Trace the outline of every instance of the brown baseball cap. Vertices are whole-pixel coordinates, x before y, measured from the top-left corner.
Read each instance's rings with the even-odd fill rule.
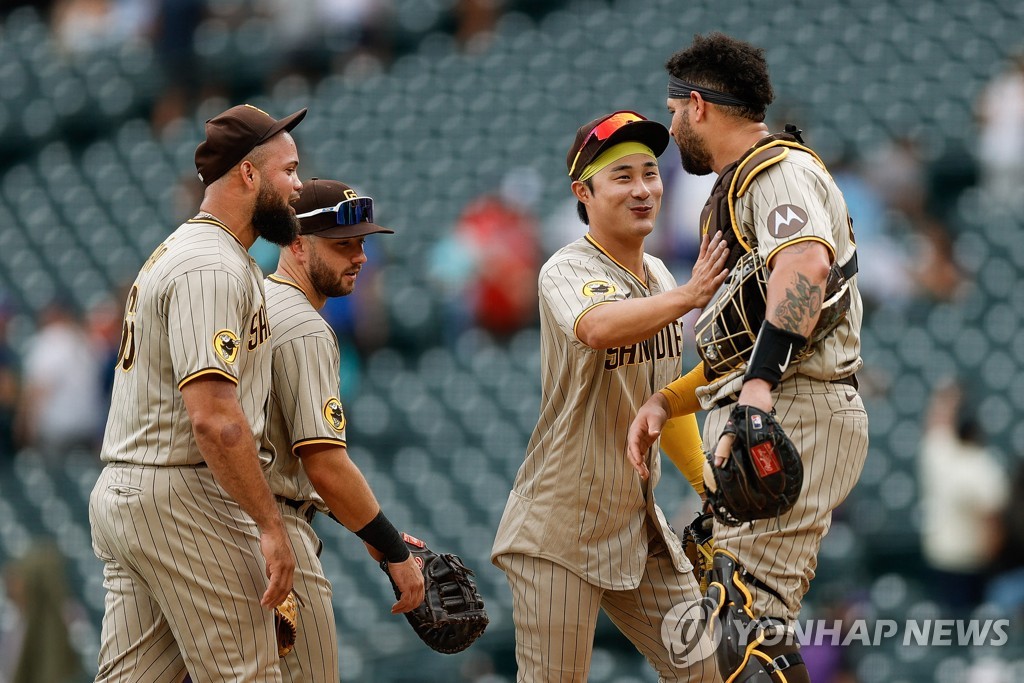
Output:
[[[300,197],[293,205],[300,223],[300,234],[311,235],[331,239],[347,239],[375,233],[395,233],[390,229],[373,223],[373,200],[369,197],[361,196],[349,186],[339,181],[313,178],[304,182]]]
[[[221,177],[242,160],[253,149],[283,131],[291,131],[306,116],[307,108],[302,109],[280,120],[276,120],[259,108],[244,103],[231,108],[206,122],[206,139],[198,145],[195,154],[195,162],[199,178],[205,185],[209,185]]]
[[[649,120],[636,112],[621,110],[598,118],[580,127],[566,157],[567,169],[572,180],[577,180],[585,168],[604,150],[615,144],[628,141],[634,141],[642,143],[651,149],[656,156],[660,156],[668,145],[670,136],[667,128],[659,122]]]

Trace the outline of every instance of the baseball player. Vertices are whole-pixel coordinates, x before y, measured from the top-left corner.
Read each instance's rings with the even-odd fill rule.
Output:
[[[128,295],[110,409],[101,454],[105,465],[89,500],[94,551],[104,563],[106,598],[97,681],[180,681],[188,669],[194,681],[281,681],[272,609],[290,593],[295,562],[284,523],[261,466],[269,463],[260,457],[271,378],[270,328],[264,304],[261,270],[246,252],[258,236],[283,245],[292,242],[298,224],[289,202],[299,194],[298,157],[290,132],[304,117],[305,109],[278,121],[255,107],[241,104],[209,120],[194,159],[205,190],[200,213],[173,232],[145,262]]]
[[[389,572],[403,593],[391,612],[408,612],[424,600],[423,577],[400,534],[384,515],[363,475],[348,456],[345,437],[346,420],[339,394],[340,355],[335,333],[318,312],[329,297],[344,296],[353,292],[359,272],[367,257],[363,249],[366,234],[394,232],[373,222],[373,199],[361,196],[342,182],[314,178],[305,184],[296,205],[301,235],[282,249],[277,270],[264,281],[269,322],[273,331],[273,377],[267,434],[277,454],[267,478],[277,499],[297,558],[294,589],[301,602],[295,650],[281,660],[284,681],[315,683],[339,680],[337,633],[332,606],[332,590],[317,556],[322,543],[309,523],[318,509],[328,512],[363,540],[376,560],[387,558]]]
[[[803,144],[797,129],[787,126],[787,132],[770,136],[763,120],[773,96],[763,50],[718,33],[701,36],[669,59],[668,109],[673,113],[671,132],[680,150],[684,169],[698,175],[716,172],[719,176],[701,219],[703,232],[721,230],[730,244],[731,263],[743,259],[764,275],[766,292],[760,321],[749,307],[739,317],[757,339],[733,369],[719,363],[733,347],[725,318],[697,321],[703,364],[650,398],[630,427],[630,450],[635,462],[651,446],[666,418],[703,408],[709,410],[704,425],[704,442],[714,448],[713,463],[720,466],[729,455],[732,436],[720,437],[732,408],[738,404],[772,411],[799,451],[804,465],[804,490],[791,511],[779,517],[736,527],[715,522],[716,566],[737,565],[725,580],[729,591],[739,588],[752,594],[751,615],[776,626],[764,629],[763,635],[777,644],[760,648],[766,656],[749,657],[749,669],[722,670],[723,677],[737,676],[737,680],[808,681],[795,641],[773,634],[796,619],[815,570],[818,548],[831,522],[831,511],[845,499],[859,477],[867,453],[868,419],[857,389],[856,371],[861,367],[860,348],[861,300],[856,285],[856,257],[852,226],[843,197],[819,158]]]
[[[657,160],[670,139],[664,126],[632,112],[619,111],[580,126],[566,160],[581,220],[590,227],[588,234],[554,253],[539,274],[542,370],[541,413],[501,520],[492,552],[492,561],[505,572],[512,591],[519,681],[587,681],[598,609],[603,610],[666,681],[713,681],[718,673],[709,651],[685,668],[676,667],[662,637],[662,623],[672,607],[699,599],[699,591],[679,542],[653,497],[660,470],[657,457],[652,463],[652,476],[645,482],[631,470],[625,458],[626,432],[631,416],[653,392],[678,375],[682,343],[681,316],[705,304],[724,279],[726,253],[718,237],[704,241],[690,281],[679,288],[663,262],[644,253],[645,238],[653,230],[663,192]]]

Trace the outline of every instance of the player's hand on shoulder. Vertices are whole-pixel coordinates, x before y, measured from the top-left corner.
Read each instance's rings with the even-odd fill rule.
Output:
[[[407,559],[401,562],[388,564],[388,571],[401,593],[400,599],[392,606],[391,614],[399,614],[409,612],[419,606],[424,601],[424,578],[420,567],[414,555],[410,555]]]
[[[710,238],[706,233],[702,239],[701,246],[698,258],[693,267],[691,279],[682,287],[686,288],[691,299],[692,308],[701,308],[707,304],[725,280],[729,272],[725,265],[730,250],[720,231]]]
[[[269,580],[268,586],[261,599],[261,604],[264,608],[271,609],[283,602],[287,597],[293,586],[293,579],[296,562],[290,541],[282,524],[271,529],[261,530],[260,543],[260,548],[266,564],[266,574]]]

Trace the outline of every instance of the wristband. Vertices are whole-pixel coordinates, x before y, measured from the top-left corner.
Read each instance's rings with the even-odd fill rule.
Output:
[[[386,560],[390,563],[404,562],[411,554],[400,533],[384,515],[383,511],[379,511],[376,517],[355,533],[358,537],[384,554]]]
[[[807,338],[779,327],[766,320],[762,324],[753,349],[744,377],[744,381],[756,378],[768,381],[772,389],[776,388],[794,356],[802,350],[807,342]]]

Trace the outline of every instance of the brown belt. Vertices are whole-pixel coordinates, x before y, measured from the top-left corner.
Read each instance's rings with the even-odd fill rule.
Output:
[[[317,511],[316,505],[311,500],[294,500],[280,496],[276,496],[279,501],[292,508],[304,516],[307,523],[311,523]],[[303,506],[307,506],[303,512]]]
[[[859,389],[859,381],[855,373],[848,376],[828,381],[828,383],[851,386],[855,389]],[[725,407],[734,403],[738,400],[738,394],[730,394],[718,400],[714,403],[714,408],[720,408]]]

